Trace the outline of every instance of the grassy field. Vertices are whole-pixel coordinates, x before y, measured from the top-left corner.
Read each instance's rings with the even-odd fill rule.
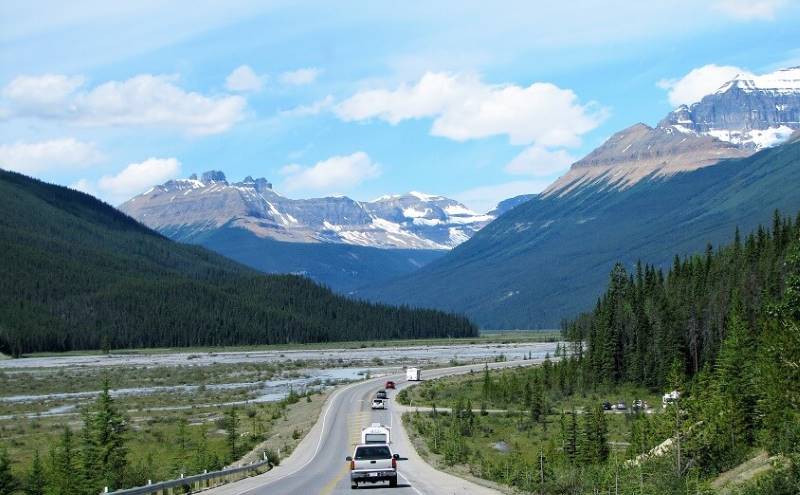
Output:
[[[117,407],[125,412],[128,431],[127,435],[128,461],[132,469],[148,479],[161,480],[174,478],[182,473],[191,474],[199,452],[204,452],[209,460],[205,468],[221,467],[233,460],[226,438],[222,414],[228,409],[215,404],[207,405],[191,405],[195,401],[189,396],[156,396],[116,400]],[[316,420],[328,393],[313,393],[304,397],[268,403],[254,403],[236,406],[239,421],[237,454],[235,460],[260,458],[264,450],[270,449],[284,456],[289,455]],[[0,423],[0,448],[7,449],[12,460],[12,470],[19,475],[25,473],[36,450],[46,459],[50,448],[57,441],[65,426],[77,433],[83,425],[79,414],[54,417],[15,418]],[[202,401],[215,400],[219,403],[246,398],[246,394],[239,392],[230,392],[214,397],[205,397]],[[163,411],[164,404],[186,409]]]
[[[114,354],[151,354],[229,352],[270,351],[310,350],[323,349],[357,349],[381,347],[453,345],[503,343],[502,344],[532,342],[554,342],[560,340],[560,331],[556,330],[484,330],[479,337],[443,339],[415,339],[335,342],[302,344],[259,345],[239,346],[213,347],[159,348],[129,349],[116,349],[109,351]],[[105,352],[98,350],[86,350],[61,353],[35,353],[22,355],[26,357],[71,356],[101,355]]]
[[[492,397],[484,401],[482,391],[483,373],[471,373],[463,375],[428,381],[417,386],[406,389],[399,394],[398,399],[402,404],[414,406],[424,406],[453,407],[459,399],[470,401],[476,409],[484,402],[487,409],[515,409],[519,401],[513,397]],[[635,400],[643,400],[656,410],[661,406],[661,396],[645,388],[624,385],[612,387],[600,387],[593,391],[582,394],[574,394],[568,397],[551,396],[548,401],[549,408],[554,412],[570,411],[574,408],[580,412],[607,401],[613,403],[623,399],[629,408]],[[492,376],[496,381],[513,380],[515,376],[520,380],[524,379],[517,370],[507,370],[505,371],[493,371]]]

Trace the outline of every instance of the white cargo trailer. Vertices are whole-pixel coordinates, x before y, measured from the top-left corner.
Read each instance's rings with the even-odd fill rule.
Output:
[[[421,370],[418,368],[408,368],[406,373],[406,377],[408,381],[420,381],[421,379]]]

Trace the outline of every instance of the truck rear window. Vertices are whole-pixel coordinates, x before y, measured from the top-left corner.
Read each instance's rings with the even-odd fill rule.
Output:
[[[391,458],[391,453],[389,448],[385,446],[369,446],[365,447],[360,447],[356,449],[354,460],[372,460],[387,459]]]

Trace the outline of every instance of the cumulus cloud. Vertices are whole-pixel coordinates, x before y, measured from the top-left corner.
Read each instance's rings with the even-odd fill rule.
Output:
[[[241,65],[232,71],[226,78],[225,86],[229,91],[240,92],[257,92],[261,90],[263,86],[264,76],[259,76],[249,65]]]
[[[778,10],[787,3],[785,0],[717,0],[713,5],[714,9],[736,19],[745,20],[773,20]]]
[[[564,150],[550,150],[534,145],[526,148],[509,162],[505,167],[505,171],[513,175],[527,175],[535,177],[546,177],[563,171],[569,167],[569,165],[576,161],[576,158]]]
[[[281,115],[295,117],[299,117],[316,115],[332,107],[334,103],[334,97],[329,95],[308,105],[300,105],[288,110],[280,111]]]
[[[13,144],[0,144],[0,167],[27,174],[34,174],[53,171],[82,169],[102,161],[104,157],[94,144],[80,141],[72,138],[64,138],[38,142],[17,142]]]
[[[109,81],[89,89],[84,89],[84,79],[50,75],[17,77],[3,89],[3,96],[12,116],[50,119],[87,126],[145,126],[175,128],[196,135],[216,134],[227,130],[244,117],[246,102],[243,97],[230,95],[208,96],[185,90],[176,85],[177,77],[171,76],[142,74],[123,81]]]
[[[574,146],[579,144],[581,135],[596,128],[606,118],[606,111],[591,104],[581,104],[573,91],[548,83],[534,83],[526,87],[508,84],[497,85],[485,84],[475,76],[428,72],[415,84],[404,84],[395,89],[373,89],[359,92],[337,105],[334,110],[340,119],[347,121],[378,119],[394,124],[410,119],[433,118],[431,134],[461,141],[506,134],[512,144],[525,145],[534,143],[544,147]]]
[[[47,74],[40,76],[19,76],[12,80],[2,91],[3,97],[24,109],[30,109],[34,110],[51,105],[61,105],[80,87],[84,84],[85,80],[82,76],[70,76],[54,74]]]
[[[483,212],[487,212],[495,208],[498,203],[503,200],[520,195],[537,193],[542,191],[550,184],[551,180],[547,179],[539,180],[526,180],[514,181],[493,185],[479,187],[452,194],[452,197],[463,203],[475,211]]]
[[[374,178],[380,175],[380,166],[376,163],[364,152],[359,151],[346,156],[334,156],[318,162],[312,166],[304,166],[297,164],[286,165],[279,172],[284,175],[283,188],[288,191],[302,190],[306,191],[339,192],[356,186],[369,179]]]
[[[176,158],[150,158],[138,163],[132,163],[116,174],[103,176],[95,182],[85,179],[81,179],[72,184],[72,188],[101,197],[113,204],[119,204],[144,191],[154,185],[179,176],[181,171],[181,164]]]
[[[735,66],[719,66],[712,63],[692,70],[681,78],[675,79],[662,79],[656,84],[667,91],[670,104],[674,106],[687,105],[699,101],[704,96],[714,92],[724,84],[740,74],[752,76],[748,71]]]
[[[313,83],[321,73],[321,70],[317,68],[303,68],[292,71],[282,72],[279,77],[280,82],[287,85],[295,85],[293,86],[307,85]]]

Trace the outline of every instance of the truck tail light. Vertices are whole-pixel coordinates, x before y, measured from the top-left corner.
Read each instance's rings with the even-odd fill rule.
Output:
[[[352,460],[350,462],[350,469],[351,471],[355,469],[355,462],[356,461]]]
[[[393,458],[392,457],[391,465],[393,469],[396,469],[397,467],[397,460]]]

